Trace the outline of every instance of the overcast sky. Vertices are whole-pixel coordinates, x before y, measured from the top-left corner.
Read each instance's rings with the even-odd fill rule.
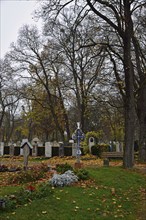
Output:
[[[5,53],[9,51],[9,47],[11,42],[16,42],[18,34],[18,31],[23,24],[35,24],[40,26],[40,22],[39,24],[34,21],[32,13],[38,6],[38,4],[39,4],[37,0],[0,0],[0,58],[3,58],[5,54]]]

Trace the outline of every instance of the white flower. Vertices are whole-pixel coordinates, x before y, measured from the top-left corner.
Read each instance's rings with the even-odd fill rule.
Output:
[[[63,174],[59,175],[60,174],[54,174],[51,180],[49,181],[52,186],[59,186],[63,187],[64,186],[71,185],[73,183],[78,181],[78,177],[75,175],[73,171],[69,170],[67,171]]]

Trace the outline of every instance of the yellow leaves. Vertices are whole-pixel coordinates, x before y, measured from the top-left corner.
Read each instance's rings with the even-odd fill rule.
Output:
[[[115,188],[111,188],[111,191],[112,195],[115,195],[116,191]]]
[[[75,206],[74,211],[77,212],[80,208],[77,206]]]
[[[100,211],[100,208],[96,208],[95,211]]]
[[[10,213],[13,215],[14,215],[17,213],[15,212]]]

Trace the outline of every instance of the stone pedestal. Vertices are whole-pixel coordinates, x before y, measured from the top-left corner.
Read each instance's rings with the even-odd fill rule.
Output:
[[[76,162],[74,165],[75,170],[76,169],[80,169],[83,168],[83,163]]]

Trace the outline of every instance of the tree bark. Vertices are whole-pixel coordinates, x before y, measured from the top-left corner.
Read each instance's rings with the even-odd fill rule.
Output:
[[[132,168],[134,164],[134,144],[135,124],[135,119],[136,115],[135,114],[135,108],[134,89],[134,71],[131,60],[131,42],[133,31],[133,26],[131,18],[130,5],[129,1],[125,0],[124,2],[124,6],[125,26],[125,30],[123,39],[124,51],[124,63],[125,83],[125,90],[126,92],[125,101],[125,143],[123,164],[125,168]]]
[[[137,101],[137,114],[139,122],[139,160],[142,162],[146,162],[146,76],[144,72],[144,68],[143,70],[142,67],[141,62],[142,64],[141,58],[142,60],[141,55],[140,46],[138,41],[136,37],[133,34],[133,38],[132,38],[135,51],[136,61],[136,66],[139,78],[138,93],[138,97],[136,101]]]
[[[139,97],[138,101],[137,110],[139,122],[140,129],[139,142],[139,158],[140,162],[146,162],[146,84],[144,81],[144,83],[140,89],[139,93]]]

